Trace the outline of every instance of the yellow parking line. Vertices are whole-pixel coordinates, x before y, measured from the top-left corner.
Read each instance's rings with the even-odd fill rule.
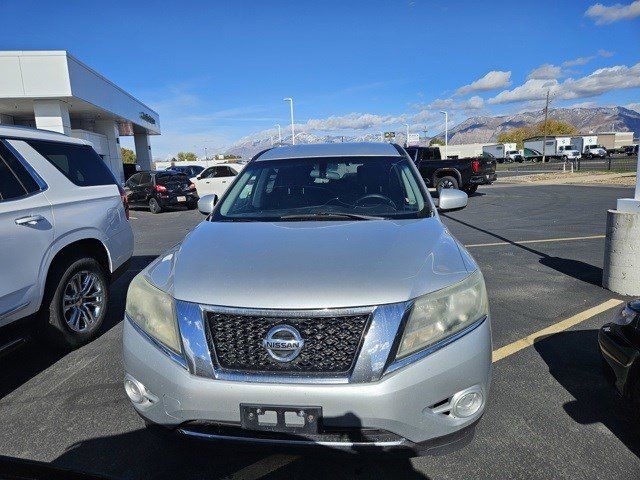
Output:
[[[548,336],[561,332],[584,321],[621,304],[624,301],[616,299],[610,299],[598,305],[536,332],[512,343],[493,351],[492,360],[494,363],[523,349],[532,345]]]
[[[487,247],[496,246],[528,244],[543,243],[561,242],[568,241],[573,241],[595,239],[600,239],[605,238],[605,235],[595,235],[591,236],[565,237],[544,239],[519,241],[509,242],[495,242],[491,243],[471,244],[465,245],[466,248],[470,248]]]
[[[270,455],[233,473],[229,478],[232,480],[257,480],[294,461],[299,458],[298,456],[288,455]]]

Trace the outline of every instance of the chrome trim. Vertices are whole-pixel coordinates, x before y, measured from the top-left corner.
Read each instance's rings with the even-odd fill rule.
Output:
[[[237,441],[241,442],[271,444],[292,445],[312,445],[337,448],[368,447],[399,447],[407,444],[406,440],[398,440],[383,442],[345,442],[325,441],[303,440],[293,440],[275,439],[229,436],[214,434],[210,434],[192,431],[182,428],[176,429],[180,434],[212,440]]]
[[[253,316],[284,317],[291,317],[295,318],[304,317],[350,316],[351,315],[360,315],[373,312],[376,307],[374,306],[345,308],[304,309],[259,309],[235,307],[226,307],[210,305],[200,305],[202,312],[209,312],[222,313],[234,315]]]
[[[484,316],[466,327],[462,330],[436,343],[425,349],[398,360],[396,360],[388,367],[384,373],[386,375],[424,358],[454,342],[473,331],[481,325],[487,320],[488,316]]]
[[[128,320],[129,322],[138,333],[156,347],[163,353],[173,361],[179,365],[186,370],[190,370],[186,360],[180,355],[173,351],[157,340],[150,335],[139,326],[131,319],[125,311],[125,320]]]
[[[0,320],[4,319],[5,318],[26,308],[30,303],[30,301],[28,301],[24,303],[19,305],[18,306],[11,309],[2,313],[0,313]]]

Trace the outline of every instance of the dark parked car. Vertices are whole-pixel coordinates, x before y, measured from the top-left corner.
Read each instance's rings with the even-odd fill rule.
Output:
[[[603,367],[606,378],[612,383],[620,394],[632,401],[637,411],[640,411],[640,299],[628,303],[617,313],[612,322],[605,324],[599,331],[599,344],[603,362]]]
[[[439,147],[407,147],[406,150],[415,163],[427,186],[435,188],[439,191],[444,188],[450,188],[461,189],[470,195],[476,192],[479,185],[491,184],[496,178],[496,159],[489,155],[477,157],[456,159],[442,159]]]
[[[192,178],[200,174],[204,169],[204,167],[197,165],[184,166],[180,165],[175,165],[166,169],[172,171],[186,175],[188,178]]]
[[[159,213],[164,209],[169,207],[186,206],[190,209],[195,209],[199,198],[197,194],[195,186],[186,175],[170,170],[163,171],[150,171],[137,173],[128,179],[124,186],[128,201],[130,206],[147,206],[152,213]]]

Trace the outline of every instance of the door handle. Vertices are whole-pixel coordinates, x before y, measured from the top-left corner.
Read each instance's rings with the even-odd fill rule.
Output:
[[[31,226],[35,225],[39,222],[44,220],[44,217],[40,215],[33,215],[29,216],[22,217],[15,219],[16,226],[17,225],[26,225]]]
[[[227,181],[223,181],[220,183],[227,183]]]

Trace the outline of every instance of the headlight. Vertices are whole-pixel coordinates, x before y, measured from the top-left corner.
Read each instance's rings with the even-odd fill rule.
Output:
[[[628,304],[618,312],[613,319],[613,323],[624,326],[624,325],[628,325],[640,314],[632,308],[630,304]]]
[[[149,335],[177,353],[181,353],[181,346],[175,311],[174,300],[172,296],[160,290],[147,281],[143,274],[138,274],[131,283],[128,290],[126,302],[126,313],[135,323]]]
[[[396,358],[401,358],[428,347],[460,331],[488,314],[488,303],[485,285],[482,275],[478,270],[460,283],[420,297],[415,301],[408,318]]]

